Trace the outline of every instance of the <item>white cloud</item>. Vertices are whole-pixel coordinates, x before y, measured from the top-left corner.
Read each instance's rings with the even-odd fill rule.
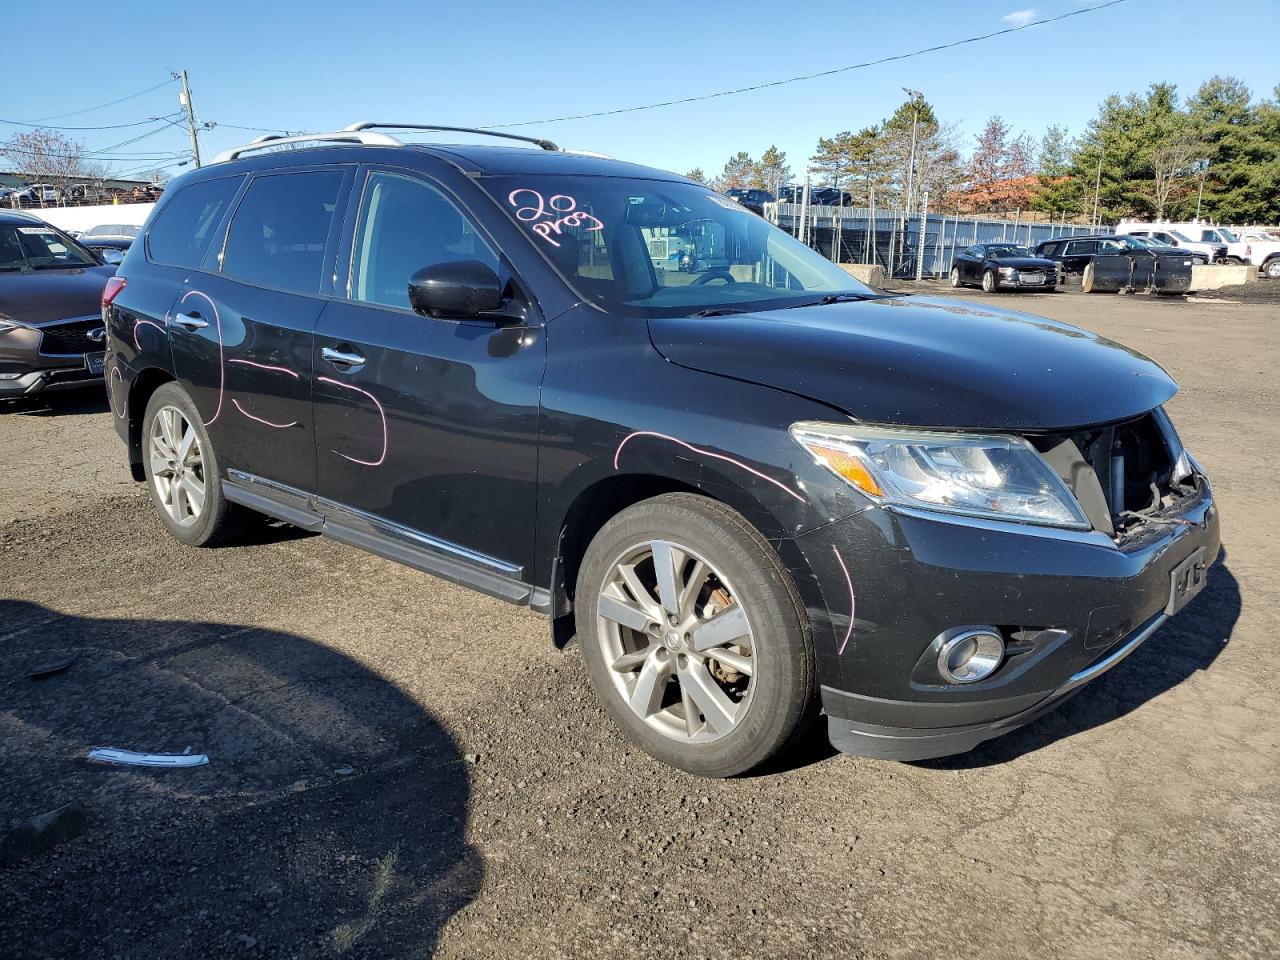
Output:
[[[1016,27],[1025,26],[1038,18],[1038,10],[1034,9],[1023,9],[1014,11],[1001,17],[1001,21],[1011,26]]]

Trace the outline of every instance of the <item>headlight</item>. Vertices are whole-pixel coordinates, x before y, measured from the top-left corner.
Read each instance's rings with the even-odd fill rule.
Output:
[[[817,462],[876,501],[949,513],[1087,530],[1091,525],[1065,484],[1025,439],[1007,435],[975,435],[893,429],[821,422],[798,422],[789,429],[793,437],[814,456]]]
[[[1017,269],[1012,267],[999,267],[998,272],[1001,277],[1014,277],[1017,273]]]
[[[28,325],[10,319],[0,315],[0,334],[6,333],[12,330],[26,328]]]

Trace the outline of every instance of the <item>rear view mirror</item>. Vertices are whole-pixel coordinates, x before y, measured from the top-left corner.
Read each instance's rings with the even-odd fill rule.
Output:
[[[411,276],[408,287],[409,301],[414,311],[424,316],[461,318],[474,317],[499,309],[503,304],[502,290],[499,279],[493,269],[478,261],[466,260],[437,263],[420,269]]]

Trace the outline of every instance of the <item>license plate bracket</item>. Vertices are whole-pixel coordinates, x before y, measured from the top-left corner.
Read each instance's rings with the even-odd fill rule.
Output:
[[[1165,611],[1166,615],[1173,615],[1185,607],[1203,588],[1207,580],[1207,565],[1205,561],[1205,548],[1201,546],[1175,567],[1170,574],[1170,596]]]
[[[104,370],[105,352],[86,353],[84,359],[85,367],[88,373],[92,375],[102,375]]]

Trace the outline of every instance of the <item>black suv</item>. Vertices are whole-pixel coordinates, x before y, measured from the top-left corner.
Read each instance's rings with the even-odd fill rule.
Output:
[[[1035,256],[1060,263],[1062,275],[1077,274],[1081,275],[1084,292],[1150,289],[1160,293],[1184,293],[1190,289],[1193,263],[1208,260],[1201,255],[1155,243],[1145,238],[1125,235],[1100,234],[1096,235],[1060,237],[1041,242],[1035,249]]]
[[[270,515],[546,614],[560,643],[576,633],[590,680],[618,727],[657,758],[706,776],[741,773],[786,748],[822,709],[838,748],[875,757],[920,758],[960,752],[1042,714],[1129,654],[1198,591],[1218,551],[1218,520],[1208,483],[1160,408],[1178,388],[1156,363],[1082,329],[992,308],[875,292],[731,199],[659,170],[560,150],[546,140],[527,146],[407,145],[366,123],[339,132],[251,144],[173,182],[106,290],[109,398],[136,477],[147,482],[163,525],[182,542],[198,546],[230,537],[249,511]],[[694,272],[674,267],[675,250],[696,251]]]

